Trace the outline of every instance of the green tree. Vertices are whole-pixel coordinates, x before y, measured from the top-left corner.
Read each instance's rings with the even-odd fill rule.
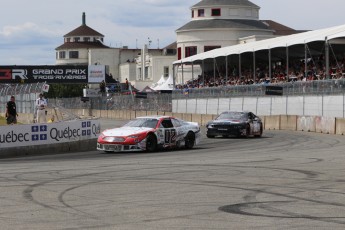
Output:
[[[48,98],[64,98],[79,97],[83,96],[83,89],[85,85],[86,84],[50,84],[49,91],[49,92],[44,95]]]

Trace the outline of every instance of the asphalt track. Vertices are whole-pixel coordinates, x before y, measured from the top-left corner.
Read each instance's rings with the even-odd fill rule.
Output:
[[[163,151],[152,153],[104,153],[96,151],[6,159],[0,159],[1,172],[0,177],[0,223],[1,229],[169,229],[264,229],[345,229],[345,137],[332,135],[289,131],[265,131],[262,138],[229,138],[203,139],[200,145],[191,150]]]

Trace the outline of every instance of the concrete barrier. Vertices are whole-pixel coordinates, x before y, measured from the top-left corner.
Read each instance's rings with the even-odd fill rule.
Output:
[[[345,119],[341,118],[336,118],[336,129],[335,133],[339,135],[345,135]]]
[[[182,120],[188,121],[192,121],[192,114],[188,113],[184,114],[183,113]]]
[[[197,122],[200,126],[202,122],[202,115],[200,114],[192,114],[192,122]]]
[[[159,111],[147,111],[147,115],[150,116],[157,116],[158,112]]]
[[[335,118],[325,117],[320,117],[318,116],[316,117],[315,118],[316,132],[320,133],[331,134],[335,134]]]
[[[136,111],[136,116],[139,117],[143,116],[147,116],[147,112],[145,111]]]
[[[183,119],[183,113],[172,113],[172,116],[180,119]]]
[[[108,116],[109,110],[100,110],[100,117],[104,118],[108,118]]]
[[[201,120],[201,124],[199,125],[205,126],[207,123],[208,122],[213,120],[216,115],[206,114],[202,114]]]
[[[265,116],[265,124],[264,128],[267,130],[279,130],[280,128],[280,115],[276,115],[272,116]]]
[[[289,130],[296,131],[297,129],[297,116],[289,115],[281,115],[280,118],[280,129],[285,130]]]
[[[297,119],[297,131],[303,131],[312,132],[316,132],[316,130],[315,117],[309,116],[298,116]]]
[[[165,116],[173,116],[173,113],[171,112],[165,112]]]

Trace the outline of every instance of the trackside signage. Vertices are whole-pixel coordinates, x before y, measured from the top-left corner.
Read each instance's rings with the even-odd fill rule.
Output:
[[[98,83],[105,79],[105,66],[101,65],[93,66],[94,65],[86,66],[73,66],[69,65],[59,66],[48,65],[46,66],[0,66],[0,83],[36,83],[40,82],[53,83]]]
[[[53,144],[64,143],[97,138],[100,132],[100,124],[99,120],[78,120],[76,121],[49,123],[41,124],[23,125],[1,126],[0,129],[0,155],[3,148],[40,145]]]

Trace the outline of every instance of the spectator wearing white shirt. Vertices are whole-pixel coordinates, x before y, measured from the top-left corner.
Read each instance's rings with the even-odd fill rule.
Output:
[[[39,94],[39,98],[36,101],[37,114],[36,119],[37,117],[37,123],[46,123],[46,112],[47,102],[43,97],[43,93]]]

